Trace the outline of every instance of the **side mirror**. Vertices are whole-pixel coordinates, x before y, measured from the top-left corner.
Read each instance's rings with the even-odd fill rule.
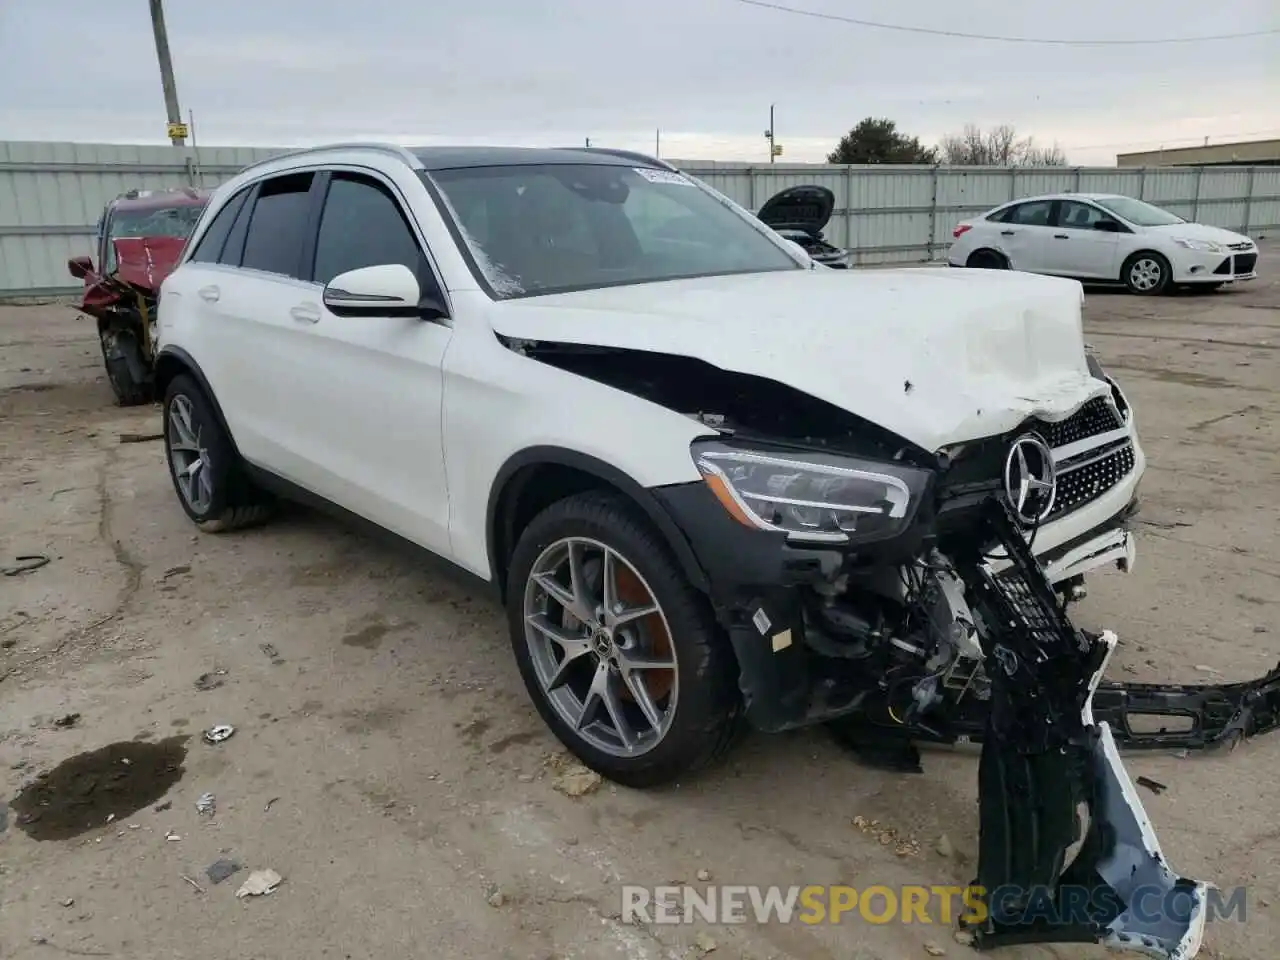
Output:
[[[420,283],[409,268],[401,264],[385,264],[356,269],[337,275],[325,286],[322,296],[323,303],[330,312],[338,316],[409,316],[427,319],[434,319],[446,316],[443,306],[432,298],[424,298]]]
[[[92,258],[88,256],[79,256],[71,258],[67,261],[67,266],[70,274],[73,278],[80,279],[84,278],[93,271],[93,265]]]
[[[1109,219],[1100,220],[1095,223],[1095,229],[1105,232],[1115,233],[1119,233],[1123,231],[1122,225],[1117,221]]]

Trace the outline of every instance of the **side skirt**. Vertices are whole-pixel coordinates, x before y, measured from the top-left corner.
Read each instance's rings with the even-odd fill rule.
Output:
[[[485,579],[433,552],[335,503],[273,473],[246,462],[244,468],[247,475],[255,484],[283,500],[299,504],[330,516],[344,525],[361,532],[399,552],[403,552],[415,562],[423,562],[457,582],[460,587],[500,603],[498,588],[493,581]]]

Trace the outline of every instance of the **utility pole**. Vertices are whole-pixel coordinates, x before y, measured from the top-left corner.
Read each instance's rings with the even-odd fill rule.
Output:
[[[765,136],[769,142],[769,159],[771,164],[775,163],[776,152],[774,125],[774,115],[775,105],[770,104],[770,112],[769,127],[765,132]]]
[[[655,131],[655,158],[660,158],[660,128]]]
[[[150,10],[156,49],[160,70],[168,123],[168,132],[173,146],[184,146],[187,135],[187,129],[182,119],[174,76],[165,23],[162,0],[150,0]]]
[[[591,143],[590,138],[588,137],[586,138],[585,139],[585,146],[590,149]]]

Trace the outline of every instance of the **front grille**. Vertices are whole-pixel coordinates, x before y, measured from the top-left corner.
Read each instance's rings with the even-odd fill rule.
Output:
[[[1081,507],[1100,497],[1117,484],[1135,468],[1136,460],[1133,445],[1127,444],[1122,448],[1086,465],[1059,475],[1054,506],[1046,521],[1052,520]]]
[[[1257,258],[1257,253],[1247,253],[1225,258],[1214,271],[1215,275],[1227,276],[1236,275],[1245,275],[1253,273],[1256,268]]]
[[[1042,421],[1036,423],[1035,427],[1051,448],[1058,448],[1105,433],[1115,430],[1122,426],[1115,411],[1105,398],[1099,397],[1092,400],[1070,417],[1065,420],[1054,423]]]
[[[1254,247],[1252,241],[1246,241],[1238,243],[1228,244],[1227,248],[1233,251],[1245,251],[1250,250]]]

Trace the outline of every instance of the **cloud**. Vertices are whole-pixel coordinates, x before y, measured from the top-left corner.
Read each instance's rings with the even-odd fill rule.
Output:
[[[893,116],[902,128],[929,142],[972,121],[986,125],[1009,122],[1043,142],[1060,142],[1074,163],[1111,163],[1117,150],[1189,142],[1279,128],[1272,107],[1280,94],[1280,37],[1201,45],[1106,48],[1014,46],[882,32],[758,9],[728,0],[649,0],[637,4],[594,0],[475,0],[454,4],[424,4],[415,0],[222,0],[217,4],[169,1],[167,16],[181,103],[194,111],[202,143],[301,144],[362,135],[410,142],[597,143],[649,150],[660,126],[665,156],[767,161],[768,106],[776,104],[777,132],[787,160],[818,161],[864,115]],[[0,131],[10,138],[162,143],[165,118],[146,5],[12,0],[0,6]],[[1209,8],[1194,0],[1079,0],[1069,5],[1011,5],[1003,0],[920,0],[907,8],[891,0],[859,0],[858,16],[953,29],[1056,36],[1149,37],[1259,29],[1275,22],[1274,0],[1245,0]],[[848,14],[848,0],[788,0],[798,7]]]

